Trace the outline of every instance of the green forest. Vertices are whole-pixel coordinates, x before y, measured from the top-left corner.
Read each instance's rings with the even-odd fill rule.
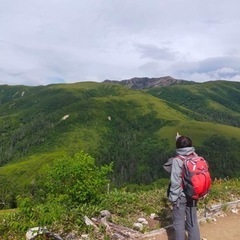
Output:
[[[113,185],[119,187],[129,184],[150,184],[159,179],[167,177],[162,166],[169,157],[175,154],[175,132],[191,137],[197,152],[205,157],[208,161],[214,178],[239,177],[240,155],[240,84],[236,82],[218,81],[212,82],[179,85],[139,90],[134,90],[117,84],[105,83],[84,82],[72,84],[56,84],[32,87],[26,86],[0,86],[0,130],[1,134],[0,143],[0,171],[2,198],[8,198],[4,193],[13,186],[15,190],[11,195],[17,195],[41,173],[46,165],[65,154],[72,156],[79,151],[83,151],[89,154],[95,159],[98,166],[105,164],[112,164],[113,168],[111,179]]]
[[[131,191],[142,189],[154,189],[158,191],[165,189],[169,177],[162,167],[169,157],[174,156],[175,152],[175,137],[177,132],[192,138],[196,152],[208,161],[213,179],[239,179],[240,172],[240,83],[223,81],[214,81],[203,83],[193,83],[135,90],[116,83],[83,82],[70,84],[55,84],[44,86],[16,86],[0,85],[0,196],[2,209],[19,209],[23,214],[16,217],[12,224],[8,226],[2,225],[0,232],[6,234],[11,228],[21,232],[26,230],[30,220],[35,224],[52,224],[58,220],[64,225],[64,219],[60,216],[64,216],[73,224],[77,217],[80,227],[83,211],[94,215],[102,206],[111,209],[121,215],[126,217],[120,209],[129,208],[128,202],[138,199],[140,208],[151,211],[140,204],[143,200],[138,198],[148,193],[143,193],[139,196]],[[119,189],[104,197],[100,194],[106,192],[107,183],[110,189]],[[127,194],[120,189],[130,190]],[[16,223],[21,221],[21,226]],[[163,197],[164,193],[158,193]]]

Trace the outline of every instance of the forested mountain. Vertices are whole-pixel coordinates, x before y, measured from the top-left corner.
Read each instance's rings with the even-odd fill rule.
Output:
[[[204,155],[209,162],[214,177],[240,177],[240,83],[223,81],[217,81],[202,83],[185,82],[184,84],[135,90],[123,85],[109,82],[100,83],[86,82],[71,84],[57,84],[33,87],[0,85],[0,173],[1,195],[7,189],[14,189],[14,194],[33,181],[37,174],[44,172],[44,166],[65,153],[71,155],[82,150],[95,158],[98,165],[113,162],[112,182],[118,186],[131,183],[146,184],[167,176],[162,167],[167,158],[174,153],[175,136],[176,132],[190,136],[198,152]]]
[[[190,115],[194,119],[201,121],[206,121],[215,122],[238,127],[240,126],[240,85],[238,82],[218,81],[213,82],[207,82],[203,84],[188,85],[182,86],[175,86],[159,88],[153,88],[148,90],[148,94],[149,93],[159,98],[167,101],[168,105],[177,110],[185,114]]]

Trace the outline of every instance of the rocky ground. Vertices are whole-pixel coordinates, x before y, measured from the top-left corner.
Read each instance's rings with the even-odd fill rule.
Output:
[[[227,211],[229,212],[223,212],[218,214],[217,216],[207,220],[208,221],[201,221],[200,224],[201,240],[235,240],[240,239],[240,214],[237,212]],[[141,239],[142,240],[173,240],[172,230],[173,229],[169,228],[165,230],[164,229],[160,229],[155,231],[153,231]]]

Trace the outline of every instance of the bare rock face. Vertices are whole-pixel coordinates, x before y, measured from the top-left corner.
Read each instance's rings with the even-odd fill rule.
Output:
[[[130,88],[135,89],[143,89],[156,87],[160,87],[173,85],[188,84],[192,84],[196,82],[190,81],[175,79],[169,76],[164,76],[166,77],[152,78],[143,77],[145,78],[139,78],[137,77],[125,80],[118,81],[114,80],[106,80],[103,82],[107,83],[111,83],[124,85]]]

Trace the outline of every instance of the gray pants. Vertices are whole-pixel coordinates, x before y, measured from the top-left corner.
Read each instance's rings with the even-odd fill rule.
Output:
[[[197,217],[197,209],[193,202],[187,203],[186,198],[184,197],[180,197],[176,205],[175,203],[173,206],[173,223],[175,234],[175,240],[185,240],[185,230],[187,231],[188,235],[188,240],[200,240],[200,234]]]

